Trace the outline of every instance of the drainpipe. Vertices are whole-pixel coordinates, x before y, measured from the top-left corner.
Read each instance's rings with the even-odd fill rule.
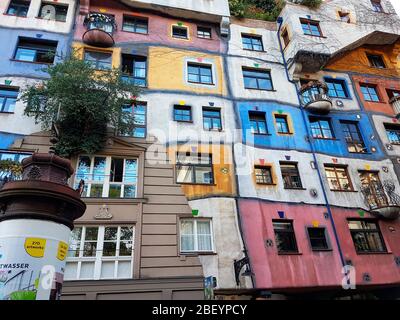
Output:
[[[346,264],[339,240],[330,205],[328,199],[324,184],[322,179],[322,175],[318,164],[314,146],[311,138],[309,140],[312,154],[322,191],[325,203],[334,234],[340,257],[343,268]],[[291,80],[289,75],[288,68],[282,45],[280,37],[280,32],[283,22],[283,17],[278,17],[277,21],[279,25],[277,36],[284,65],[287,78],[288,81],[294,85],[296,92],[302,116],[303,123],[306,129],[307,135],[309,137],[311,137],[310,131],[307,123],[306,116],[302,103],[301,97],[295,81]]]

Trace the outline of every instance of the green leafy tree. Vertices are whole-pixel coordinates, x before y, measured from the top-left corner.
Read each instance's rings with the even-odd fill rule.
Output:
[[[121,107],[129,101],[132,103],[140,93],[140,89],[130,82],[123,80],[121,71],[116,69],[99,71],[93,68],[89,62],[79,59],[75,53],[59,63],[47,67],[44,71],[50,75],[48,79],[37,85],[30,86],[24,90],[20,99],[26,103],[25,114],[35,118],[36,123],[40,123],[43,130],[57,129],[57,139],[52,139],[55,153],[64,157],[69,157],[81,153],[93,154],[102,149],[107,136],[107,132],[110,127],[123,134],[133,130],[135,120],[132,113],[124,112]]]

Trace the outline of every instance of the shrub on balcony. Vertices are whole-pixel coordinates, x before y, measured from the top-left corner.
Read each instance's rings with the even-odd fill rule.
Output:
[[[122,111],[122,106],[128,101],[134,100],[140,93],[139,88],[133,84],[123,81],[121,71],[116,69],[96,71],[88,62],[78,59],[74,53],[62,62],[55,65],[48,66],[45,70],[50,77],[38,84],[27,87],[22,93],[21,100],[26,103],[25,114],[34,118],[36,122],[41,124],[44,130],[56,129],[57,137],[52,139],[55,153],[64,157],[69,157],[80,153],[93,154],[103,148],[107,135],[107,129],[111,127],[123,134],[132,130],[134,126],[134,115]]]
[[[229,0],[231,14],[239,18],[246,18],[262,20],[271,21],[275,21],[278,16],[284,5],[284,0]]]

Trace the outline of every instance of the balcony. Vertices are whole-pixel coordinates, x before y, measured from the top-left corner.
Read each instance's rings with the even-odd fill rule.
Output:
[[[116,24],[113,17],[103,14],[96,13],[92,13],[87,15],[84,21],[84,25],[88,30],[83,34],[82,38],[83,42],[89,45],[93,46],[106,48],[114,46],[114,41],[113,34],[116,29]]]
[[[300,88],[300,93],[302,97],[302,103],[304,108],[314,113],[325,114],[329,113],[332,107],[332,102],[331,98],[327,95],[328,91],[326,84],[318,81],[311,81]]]
[[[391,220],[397,219],[400,215],[400,196],[395,193],[395,184],[391,181],[384,181],[382,185],[379,181],[375,181],[369,185],[363,186],[361,189],[365,202],[369,208],[369,212],[374,215],[381,218]]]
[[[400,117],[400,95],[397,95],[390,99],[389,101],[393,108],[395,115],[395,116],[398,120]]]

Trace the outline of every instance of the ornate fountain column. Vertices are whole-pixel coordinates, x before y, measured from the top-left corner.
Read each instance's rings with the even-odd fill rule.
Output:
[[[66,258],[68,251],[68,243],[74,220],[82,216],[86,209],[84,202],[80,198],[80,193],[67,186],[67,181],[74,171],[69,161],[53,154],[43,154],[37,153],[22,161],[23,171],[21,180],[7,182],[0,190],[0,300],[54,300],[60,297]]]

